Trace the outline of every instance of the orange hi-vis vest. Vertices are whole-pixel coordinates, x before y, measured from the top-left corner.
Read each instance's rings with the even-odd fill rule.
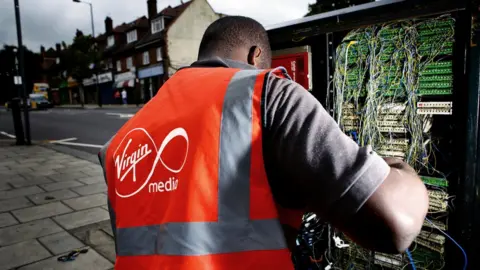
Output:
[[[244,70],[229,68],[187,68],[179,71],[167,81],[152,100],[122,127],[110,143],[101,159],[108,185],[109,204],[115,235],[117,256],[114,269],[123,270],[149,269],[176,270],[237,270],[293,269],[290,253],[286,245],[277,210],[265,172],[262,151],[262,96],[268,76],[286,76],[283,69],[269,70]]]

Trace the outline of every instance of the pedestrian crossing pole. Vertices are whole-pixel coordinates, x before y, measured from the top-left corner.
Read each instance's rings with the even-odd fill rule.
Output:
[[[26,82],[25,78],[24,61],[24,49],[22,41],[21,19],[20,16],[19,0],[14,0],[15,15],[16,21],[17,34],[18,44],[18,62],[21,80],[21,87],[23,94],[24,119],[25,125],[25,129],[26,145],[31,145],[30,123],[29,119],[28,100],[28,95],[25,83]]]

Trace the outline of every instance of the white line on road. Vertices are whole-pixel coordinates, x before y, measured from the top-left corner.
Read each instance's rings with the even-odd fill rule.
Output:
[[[69,138],[58,140],[53,140],[49,142],[51,143],[66,142],[74,141],[78,139],[74,137],[71,138]]]
[[[62,145],[76,146],[81,147],[97,148],[101,148],[104,146],[102,145],[87,144],[81,143],[64,142],[60,141],[54,141],[50,143]]]
[[[106,115],[119,116],[121,118],[131,118],[135,115],[134,114],[130,114],[116,113],[115,113],[106,113]]]
[[[1,134],[7,137],[15,139],[17,137],[15,136],[5,132],[1,131],[0,134]]]

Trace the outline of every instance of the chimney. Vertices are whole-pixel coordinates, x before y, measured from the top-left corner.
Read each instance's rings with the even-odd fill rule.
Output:
[[[105,20],[105,29],[106,33],[111,33],[113,30],[113,20],[109,17],[107,16]]]
[[[42,56],[45,54],[45,47],[42,45],[40,48],[40,52]]]
[[[60,43],[56,43],[55,45],[56,47],[56,51],[59,52],[61,51],[61,44]]]
[[[150,21],[156,14],[157,16],[157,1],[155,0],[147,0],[148,13],[148,17]]]

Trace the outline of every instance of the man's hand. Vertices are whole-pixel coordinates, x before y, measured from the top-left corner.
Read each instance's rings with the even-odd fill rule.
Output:
[[[428,194],[425,186],[419,178],[414,170],[407,164],[398,159],[392,158],[385,158],[385,160],[391,168],[390,173],[382,184],[373,194],[350,222],[346,224],[341,224],[339,228],[343,230],[353,239],[364,247],[383,252],[392,253],[402,253],[408,248],[419,233],[428,210]]]

